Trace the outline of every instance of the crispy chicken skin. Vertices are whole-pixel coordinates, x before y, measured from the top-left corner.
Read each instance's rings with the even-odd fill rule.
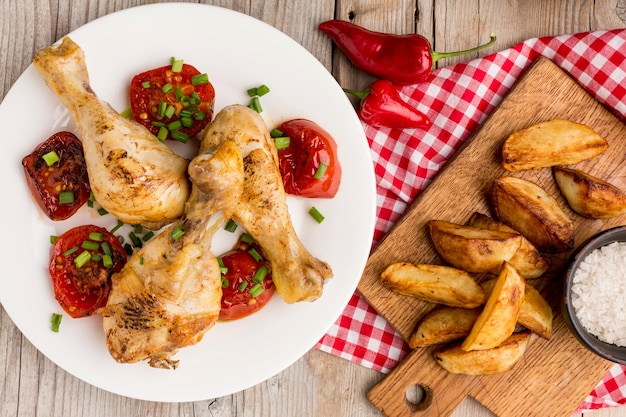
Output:
[[[188,161],[177,155],[141,125],[120,115],[109,104],[98,98],[90,86],[84,53],[80,47],[66,36],[60,44],[53,45],[38,52],[32,62],[42,78],[67,109],[78,127],[83,146],[90,184],[96,200],[110,213],[125,223],[134,224],[142,223],[154,229],[181,217],[190,191],[189,183],[186,174]]]
[[[221,275],[216,257],[211,252],[211,241],[214,233],[222,223],[211,218],[222,209],[229,216],[228,207],[232,206],[241,194],[243,179],[243,164],[238,148],[231,142],[226,142],[213,154],[205,154],[191,162],[195,175],[203,184],[203,190],[193,184],[190,198],[185,207],[185,214],[133,254],[123,269],[114,275],[112,290],[103,314],[103,324],[109,352],[117,362],[130,363],[147,360],[151,366],[159,368],[175,368],[179,362],[171,358],[178,349],[197,343],[218,319],[221,306]],[[184,234],[176,240],[172,239],[172,230],[183,227]]]
[[[278,166],[277,152],[264,121],[259,114],[245,106],[231,105],[221,110],[206,130],[200,146],[199,154],[210,153],[221,146],[225,141],[232,141],[238,146],[243,158],[244,173],[243,192],[240,198],[232,209],[232,216],[260,245],[271,264],[272,276],[278,293],[282,299],[288,303],[315,300],[321,296],[325,280],[332,277],[331,266],[311,255],[301,242],[294,229],[288,209],[281,176]]]

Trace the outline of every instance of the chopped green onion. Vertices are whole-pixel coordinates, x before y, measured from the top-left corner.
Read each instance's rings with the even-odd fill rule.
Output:
[[[206,118],[206,113],[204,112],[194,112],[193,114],[193,118],[198,121],[203,120]]]
[[[263,260],[263,259],[260,254],[256,251],[257,250],[253,248],[247,251],[257,262],[262,262]]]
[[[108,212],[107,210],[103,208],[99,208],[97,211],[100,216],[103,216],[109,213]]]
[[[181,72],[183,67],[184,60],[181,59],[179,60],[172,58],[172,69],[171,67],[172,72]]]
[[[131,231],[129,234],[129,238],[130,238],[134,247],[140,248],[142,247],[142,243],[140,239],[137,237],[135,233]]]
[[[242,281],[237,288],[239,292],[243,292],[246,288],[248,284],[247,281]]]
[[[81,247],[81,248],[89,250],[98,250],[100,246],[97,242],[89,241],[90,240],[86,240],[82,242]]]
[[[77,268],[81,268],[83,266],[88,262],[91,260],[91,255],[88,251],[84,251],[78,255],[74,260],[74,262]]]
[[[60,193],[59,194],[59,204],[72,204],[74,201],[74,192],[72,191],[65,191]]]
[[[224,275],[228,272],[228,268],[224,265],[223,260],[221,257],[218,257],[217,259],[220,271],[221,274]]]
[[[106,255],[106,254],[102,257],[102,261],[105,268],[111,268],[113,265],[112,257],[110,255]]]
[[[190,96],[190,104],[194,105],[198,105],[201,104],[202,101],[199,95],[196,91],[193,91]]]
[[[249,234],[247,233],[243,233],[240,237],[240,239],[242,242],[250,244],[254,242],[254,238]]]
[[[182,226],[178,226],[171,232],[171,236],[172,240],[176,240],[183,236],[185,232],[185,230]]]
[[[167,84],[163,85],[161,89],[164,94],[166,94],[170,92],[173,88],[171,84],[172,83],[165,83]]]
[[[250,295],[254,298],[258,297],[264,290],[263,286],[261,283],[257,283],[248,291]]]
[[[192,127],[194,122],[193,118],[191,117],[181,117],[180,121],[183,127],[188,128]]]
[[[144,263],[144,258],[142,257],[140,257],[139,261],[140,265],[143,265]]]
[[[128,256],[132,256],[133,252],[133,247],[129,244],[124,244],[124,249]]]
[[[51,235],[50,238],[50,243],[53,244],[55,243],[58,238],[59,237],[55,235]]]
[[[257,92],[257,88],[255,87],[247,90],[247,93],[249,97],[253,97],[258,95]]]
[[[42,156],[42,157],[48,166],[52,165],[60,159],[58,155],[55,151],[50,151]]]
[[[321,179],[324,175],[326,171],[327,167],[327,164],[320,162],[320,164],[317,169],[314,175],[314,178],[317,179]]]
[[[163,117],[167,108],[168,103],[162,100],[161,100],[158,105],[157,110],[157,114],[159,117]]]
[[[88,199],[87,202],[88,207],[93,208],[94,203],[95,201],[95,197],[93,193],[94,192],[90,190],[90,194]]]
[[[56,333],[60,332],[59,331],[59,328],[63,317],[61,314],[53,313],[51,317],[51,330]]]
[[[252,109],[258,113],[262,113],[263,110],[258,96],[256,96],[252,98],[250,103],[248,107]]]
[[[154,232],[152,231],[150,231],[146,233],[142,238],[143,241],[146,242],[151,239],[154,235]]]
[[[108,242],[102,242],[101,245],[101,247],[105,255],[109,255],[110,256],[112,255],[112,251]]]
[[[171,132],[171,137],[176,140],[180,142],[185,143],[188,141],[189,137],[190,136],[186,133],[181,131],[176,130]]]
[[[199,85],[203,85],[208,84],[209,80],[208,79],[208,74],[204,73],[192,76],[191,81],[192,85],[194,86]]]
[[[149,81],[145,81],[141,83],[141,86],[146,89],[151,87],[151,82]]]
[[[290,144],[290,137],[286,136],[283,136],[279,137],[275,137],[274,140],[275,146],[277,150],[284,149],[288,148]]]
[[[96,262],[100,262],[98,261],[102,260],[102,255],[101,255],[97,253],[94,254],[93,253],[91,259]]]
[[[120,114],[123,118],[130,119],[133,114],[132,109],[131,107],[127,107],[127,108],[123,110]]]
[[[181,88],[179,87],[178,86],[175,90],[175,96],[177,100],[181,100],[181,99],[183,96],[183,92]]]
[[[133,229],[136,234],[140,234],[143,233],[143,226],[140,224],[136,224]]]
[[[259,283],[263,281],[269,271],[267,266],[264,265],[257,269],[257,270],[253,276],[252,280],[256,283]]]
[[[238,226],[236,222],[231,218],[231,220],[230,218],[223,229],[231,233],[235,232]]]
[[[229,287],[229,283],[228,279],[224,276],[222,274],[221,278],[221,282],[222,288],[227,288]]]
[[[117,222],[116,226],[112,228],[110,232],[113,234],[114,233],[121,228],[124,224],[121,220],[118,219]]]
[[[256,94],[261,97],[262,96],[270,92],[270,91],[269,87],[264,84],[263,84],[256,89]]]
[[[275,128],[270,131],[270,135],[273,139],[274,138],[280,137],[284,135],[284,132],[276,128]]]
[[[311,208],[308,212],[313,218],[317,223],[321,223],[324,221],[325,217],[321,214],[317,208],[313,207],[311,207]]]
[[[169,133],[169,131],[166,126],[161,126],[157,134],[157,138],[162,142],[163,142],[166,140]]]
[[[164,115],[165,117],[170,118],[175,114],[175,110],[176,110],[174,106],[170,104],[168,104],[165,110]]]
[[[75,246],[69,249],[64,252],[63,251],[63,256],[67,256],[66,257],[72,254],[78,250],[79,249],[78,246]]]
[[[101,232],[90,232],[88,236],[89,238],[90,239],[94,241],[103,241],[104,237],[103,233]]]
[[[170,131],[174,131],[180,129],[182,126],[182,124],[180,120],[176,120],[171,122],[167,125],[168,130]]]
[[[157,127],[161,127],[165,126],[165,123],[157,121],[150,121],[151,125]]]

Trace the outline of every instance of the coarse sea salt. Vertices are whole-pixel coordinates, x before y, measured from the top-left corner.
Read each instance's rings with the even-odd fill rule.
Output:
[[[572,303],[576,316],[583,327],[602,341],[619,346],[626,346],[626,242],[614,242],[593,251],[581,262],[573,278],[572,289]]]

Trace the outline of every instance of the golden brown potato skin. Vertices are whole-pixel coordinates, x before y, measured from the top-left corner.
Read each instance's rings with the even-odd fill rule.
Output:
[[[432,241],[439,255],[450,265],[468,272],[477,273],[484,273],[499,270],[503,262],[511,259],[520,247],[522,238],[517,231],[507,232],[496,230],[492,230],[447,222],[442,220],[430,220],[429,225],[429,230]]]
[[[525,281],[509,263],[505,262],[483,309],[477,318],[470,333],[461,344],[461,349],[466,351],[490,349],[499,345],[515,331],[520,309],[524,298]]]
[[[415,297],[429,302],[457,307],[474,308],[482,305],[485,301],[483,290],[471,275],[464,271],[448,266],[422,264],[415,265],[408,263],[396,263],[389,266],[381,275],[381,284],[387,288],[398,293]]]
[[[546,339],[550,339],[552,334],[553,322],[553,312],[549,304],[537,289],[527,282],[526,282],[523,301],[519,311],[518,319],[518,323],[533,332]],[[490,295],[497,279],[491,279],[480,283],[487,297]]]
[[[578,170],[564,167],[553,167],[553,176],[561,192],[567,201],[571,209],[578,214],[585,217],[595,219],[602,219],[615,217],[620,215],[626,213],[626,193],[610,183]]]
[[[574,246],[574,225],[559,205],[557,201],[538,185],[530,181],[520,178],[505,176],[495,180],[489,192],[489,197],[492,209],[498,219],[519,232],[531,242],[540,252],[549,253],[560,253],[572,250]]]
[[[425,315],[420,321],[416,327],[409,340],[409,346],[412,348],[423,347],[443,343],[451,342],[465,337],[469,334],[476,319],[480,313],[480,309],[468,309],[444,306],[438,306]]]
[[[555,119],[537,124],[511,134],[505,141],[502,148],[503,167],[510,171],[519,171],[559,165],[571,165],[596,156],[604,152],[608,146],[608,142],[588,126],[563,119]]]
[[[509,262],[524,278],[528,279],[537,278],[544,274],[550,267],[549,263],[540,253],[529,240],[522,236],[520,247],[509,261]],[[468,222],[468,225],[492,230],[497,230],[515,233],[516,231],[507,225],[479,212],[473,213]],[[496,274],[499,271],[491,271]]]
[[[483,375],[500,373],[512,369],[515,364],[524,354],[530,341],[531,335],[531,331],[522,331],[524,332],[515,333],[498,346],[490,349],[482,350],[466,351],[462,350],[459,344],[455,344],[436,351],[433,354],[434,358],[441,367],[451,373],[473,375]]]

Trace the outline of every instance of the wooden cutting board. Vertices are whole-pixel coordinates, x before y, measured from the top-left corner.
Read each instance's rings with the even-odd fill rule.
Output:
[[[430,241],[426,225],[430,219],[439,219],[464,224],[474,211],[491,214],[485,194],[495,178],[506,175],[513,175],[534,181],[556,198],[574,221],[576,233],[576,247],[601,230],[626,223],[626,216],[605,220],[587,220],[573,213],[567,206],[554,182],[549,168],[511,174],[502,168],[500,152],[503,141],[510,133],[537,123],[559,117],[586,124],[608,139],[609,149],[599,157],[580,163],[576,167],[626,190],[626,126],[589,95],[572,79],[547,58],[540,58],[520,79],[493,113],[416,199],[402,218],[372,252],[357,290],[407,341],[419,319],[434,306],[413,298],[396,294],[380,285],[380,274],[389,264],[402,261],[414,263],[442,263]],[[466,396],[470,396],[498,416],[570,416],[613,364],[595,356],[580,345],[569,332],[561,316],[559,302],[562,292],[562,271],[570,253],[549,258],[553,266],[545,276],[528,282],[538,288],[551,305],[554,313],[554,335],[549,341],[534,335],[524,357],[512,370],[498,375],[472,376],[450,374],[438,366],[432,357],[432,347],[413,350],[396,368],[367,393],[369,400],[388,417],[405,416],[449,416]],[[418,405],[406,401],[406,390],[417,384],[425,391],[425,397]]]

